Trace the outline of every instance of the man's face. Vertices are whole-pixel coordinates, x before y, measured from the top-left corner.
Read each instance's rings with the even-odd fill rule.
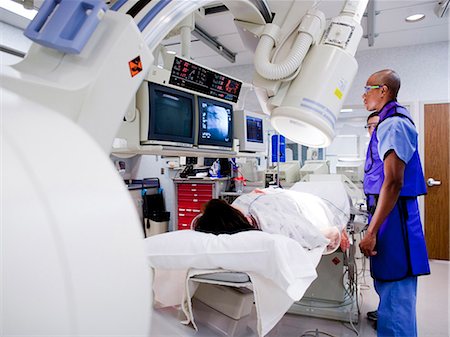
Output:
[[[384,106],[385,88],[383,87],[383,83],[378,83],[379,81],[372,75],[367,81],[365,91],[362,96],[365,107],[368,111],[379,111]]]
[[[378,124],[380,118],[378,117],[380,116],[374,116],[370,118],[369,118],[366,125],[369,135],[371,136],[375,129]]]

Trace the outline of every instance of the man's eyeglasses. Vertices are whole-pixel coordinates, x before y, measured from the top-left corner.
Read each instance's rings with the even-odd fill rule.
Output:
[[[364,86],[364,93],[367,94],[370,90],[375,89],[382,88],[380,87],[384,86],[384,84],[380,85],[378,85]]]
[[[375,128],[376,128],[376,127],[378,123],[369,123],[363,127],[366,129]]]

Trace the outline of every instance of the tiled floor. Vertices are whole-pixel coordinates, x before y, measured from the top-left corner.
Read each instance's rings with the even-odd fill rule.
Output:
[[[238,321],[229,318],[204,305],[200,302],[194,302],[194,316],[199,328],[197,332],[192,328],[181,324],[179,312],[174,308],[156,310],[153,316],[151,337],[212,337],[217,336],[250,337],[257,336],[256,329],[256,316],[254,312],[250,315]],[[445,261],[431,261],[431,275],[419,278],[417,311],[419,336],[424,337],[450,337],[449,323],[450,319],[449,306],[449,283],[450,263]],[[350,325],[335,321],[290,314],[286,314],[267,336],[272,337],[287,337],[316,336],[314,331],[318,330],[327,334],[318,334],[319,337],[328,336],[344,337],[357,335]],[[366,318],[366,313],[376,308],[378,299],[373,289],[370,275],[367,271],[359,276],[359,281],[361,288],[361,296],[360,301],[361,313],[359,321],[355,328],[359,335],[365,337],[376,337],[376,332]]]

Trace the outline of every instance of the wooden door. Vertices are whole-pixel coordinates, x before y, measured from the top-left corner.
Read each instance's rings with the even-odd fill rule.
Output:
[[[433,179],[440,182],[440,185],[428,186],[428,193],[425,197],[425,234],[429,256],[430,259],[449,260],[450,247],[449,240],[449,231],[450,223],[449,204],[450,184],[449,186],[450,162],[450,130],[449,103],[443,104],[426,104],[424,107],[424,128],[425,132],[424,147],[424,167],[426,180]]]

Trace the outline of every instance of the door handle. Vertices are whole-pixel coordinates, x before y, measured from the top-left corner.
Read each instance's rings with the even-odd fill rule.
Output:
[[[427,181],[427,185],[430,187],[434,186],[438,186],[441,185],[441,181],[434,180],[433,178],[429,178]]]

